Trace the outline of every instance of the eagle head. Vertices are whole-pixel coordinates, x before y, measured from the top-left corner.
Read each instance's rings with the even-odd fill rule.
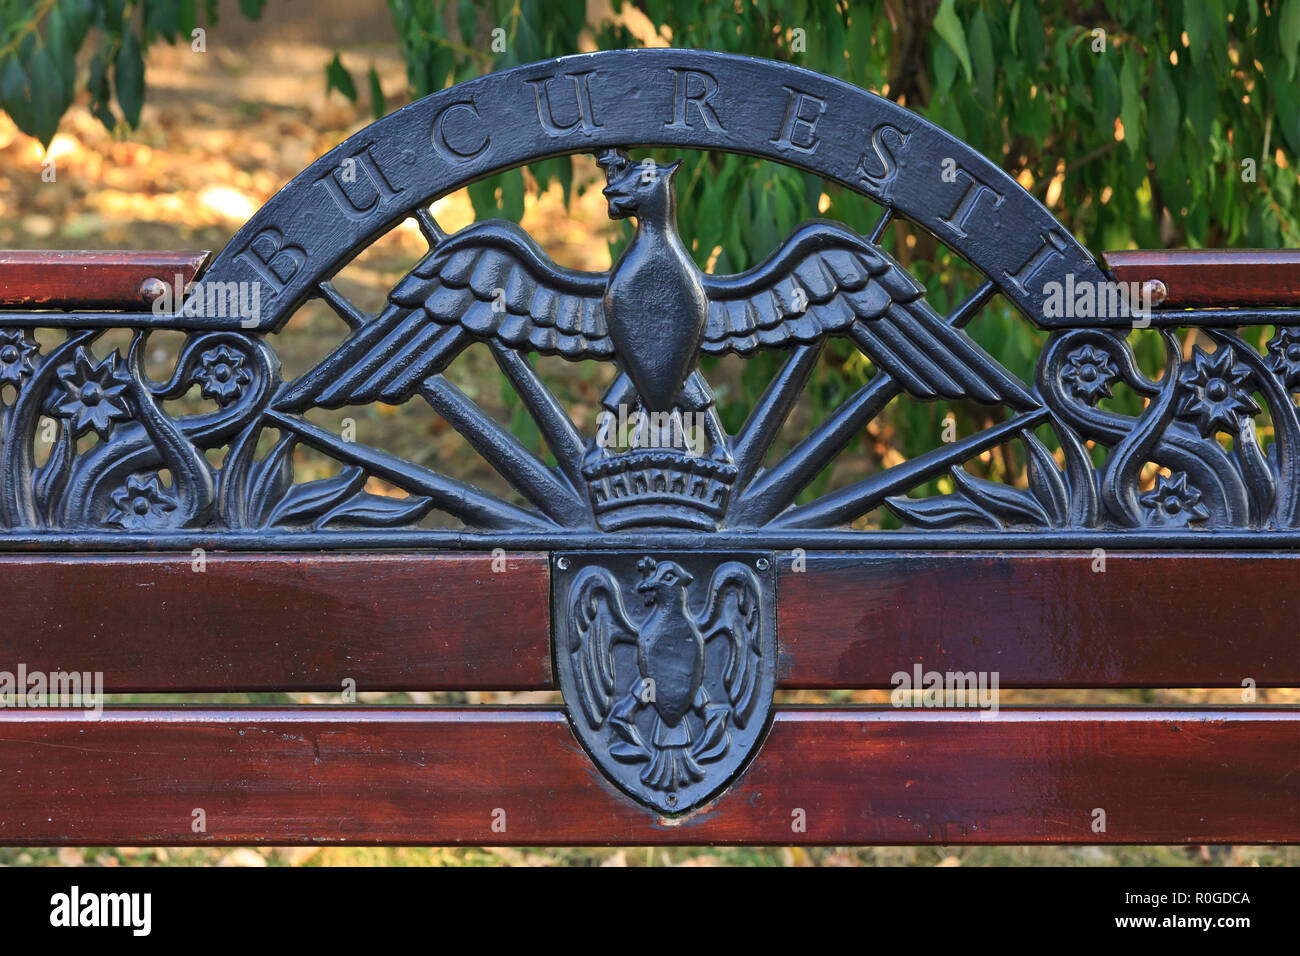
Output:
[[[680,160],[664,165],[650,158],[635,162],[621,154],[616,154],[607,162],[603,156],[601,164],[605,170],[608,184],[603,192],[609,203],[608,213],[611,219],[620,219],[632,216],[643,218],[651,217],[666,220],[672,210],[672,182],[681,164]]]
[[[657,562],[648,557],[637,563],[643,578],[636,586],[637,593],[646,594],[646,605],[667,602],[673,595],[675,591],[683,589],[694,580],[693,576],[678,564],[671,561]]]

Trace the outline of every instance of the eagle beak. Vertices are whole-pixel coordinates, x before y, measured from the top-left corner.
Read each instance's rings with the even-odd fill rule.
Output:
[[[624,217],[633,212],[631,208],[634,204],[634,198],[617,185],[609,185],[601,191],[608,201],[610,216],[614,218]]]

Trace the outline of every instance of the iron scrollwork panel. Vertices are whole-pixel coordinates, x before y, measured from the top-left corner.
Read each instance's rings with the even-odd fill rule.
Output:
[[[235,546],[376,542],[381,532],[441,546],[526,538],[559,545],[706,531],[722,542],[837,534],[874,508],[894,511],[911,543],[951,543],[1145,531],[1199,545],[1234,529],[1293,537],[1300,522],[1295,391],[1300,387],[1300,315],[1291,310],[1241,312],[1242,323],[1278,326],[1261,353],[1216,312],[1186,354],[1170,324],[1199,325],[1195,311],[1160,318],[1167,363],[1159,378],[1140,370],[1128,330],[1111,317],[1069,321],[1045,306],[1050,288],[1105,284],[1105,274],[1032,197],[970,149],[889,101],[790,66],[684,51],[620,51],[526,66],[426,98],[361,132],[298,176],[239,233],[197,285],[230,292],[230,310],[205,308],[202,287],[172,313],[7,313],[0,317],[1,541],[88,540],[114,548],[135,534],[229,541]],[[627,152],[642,142],[759,153],[849,185],[885,208],[881,224],[870,238],[825,220],[802,225],[760,266],[735,276],[708,275],[695,266],[676,227],[674,182],[680,162],[663,164]],[[487,220],[447,236],[426,210],[429,199],[477,176],[545,154],[592,149],[606,174],[610,217],[636,220],[636,238],[608,274],[559,268],[515,223]],[[800,505],[796,497],[899,394],[920,402],[968,400],[998,409],[1002,421]],[[311,421],[313,409],[419,400],[433,407],[518,494],[512,499],[334,433]],[[618,454],[581,429],[535,370],[533,354],[612,363],[619,373],[602,404],[664,422],[656,437]],[[922,286],[880,246],[881,234],[899,216],[924,226],[987,274],[987,282],[946,317],[931,309]],[[392,290],[378,315],[366,315],[327,281],[365,242],[408,216],[420,224],[431,250]],[[873,378],[781,457],[765,460],[829,337],[848,339],[876,370]],[[556,460],[550,466],[482,410],[442,373],[473,343],[486,343]],[[789,357],[736,435],[725,432],[699,356],[784,349]],[[998,293],[1051,333],[1032,382],[1020,381],[962,329]],[[321,363],[283,382],[270,334],[312,295],[338,312],[351,332]],[[1020,488],[975,477],[963,465],[1008,441],[1022,444],[1030,481]],[[151,327],[189,332],[162,382],[144,375],[142,358]],[[303,446],[338,461],[337,475],[295,482],[295,450]],[[1130,389],[1146,407],[1134,417],[1104,408],[1115,387]],[[129,347],[98,351],[96,340],[113,325],[136,329]],[[446,513],[464,531],[413,530],[429,513]],[[251,282],[266,308],[241,318],[239,294]],[[210,410],[181,415],[172,403],[196,389]],[[670,442],[680,419],[699,422],[698,443]],[[573,124],[553,122],[562,91],[575,98]],[[909,497],[938,476],[951,481],[952,494]],[[335,176],[345,158],[364,172],[351,183]],[[379,478],[406,497],[367,492],[368,479]],[[939,176],[939,158],[954,158],[960,176]],[[42,326],[63,331],[61,343],[32,336]],[[535,112],[537,124],[495,122]],[[890,532],[858,531],[863,545]],[[51,449],[38,465],[38,432]],[[788,110],[791,96],[818,109]]]

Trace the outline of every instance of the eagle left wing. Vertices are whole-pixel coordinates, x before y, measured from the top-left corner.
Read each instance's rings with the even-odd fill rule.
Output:
[[[554,263],[518,225],[505,220],[488,220],[470,225],[442,242],[412,269],[391,292],[383,312],[363,324],[316,366],[284,387],[274,401],[280,411],[300,412],[312,407],[334,408],[378,401],[398,405],[411,397],[425,379],[441,372],[472,340],[492,341],[513,349],[533,349],[542,354],[558,354],[570,359],[610,359],[615,352],[605,322],[603,299],[608,275],[567,269]]]
[[[733,351],[745,356],[759,349],[810,343],[830,334],[850,338],[877,366],[892,375],[904,389],[919,398],[969,398],[985,404],[1007,404],[1024,410],[1040,405],[1021,383],[960,329],[952,327],[923,300],[925,290],[897,261],[856,233],[836,223],[816,220],[798,228],[781,248],[752,270],[731,276],[703,276],[710,304],[702,351],[715,355]]]
[[[629,619],[622,600],[620,587],[608,570],[595,566],[582,569],[570,588],[569,629],[567,648],[582,708],[592,728],[599,728],[610,714],[614,703],[615,679],[612,648],[615,643],[636,643],[638,629]]]
[[[762,656],[760,622],[761,586],[754,572],[740,562],[732,561],[722,565],[714,572],[710,584],[707,604],[697,624],[706,642],[719,635],[727,638],[729,657],[722,677],[733,710],[736,724],[743,729],[748,719],[759,687],[759,666]]]

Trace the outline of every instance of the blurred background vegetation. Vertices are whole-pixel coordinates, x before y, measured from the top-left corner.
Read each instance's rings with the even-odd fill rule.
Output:
[[[699,0],[484,0],[0,0],[0,246],[57,248],[218,248],[279,186],[374,117],[455,82],[512,65],[580,51],[633,45],[705,48],[787,61],[872,89],[945,127],[1002,166],[1093,250],[1171,246],[1300,246],[1300,0],[1045,0],[809,0],[710,2]],[[1179,848],[924,848],[843,850],[501,851],[430,850],[220,851],[0,851],[0,862],[180,862],[671,863],[1296,863],[1296,849],[1188,850]],[[681,231],[701,265],[719,273],[744,269],[766,256],[801,219],[821,215],[869,232],[880,211],[860,195],[787,167],[736,155],[691,154],[679,187]],[[531,165],[436,200],[433,213],[450,230],[494,214],[519,220],[560,263],[579,268],[606,269],[630,232],[606,219],[592,157],[574,156]],[[815,494],[933,447],[949,413],[963,434],[991,424],[996,410],[896,400],[806,495]],[[502,494],[453,432],[426,409],[373,407],[355,413],[367,442],[444,470],[456,458],[464,476]],[[982,277],[923,230],[898,221],[886,234],[886,245],[924,284],[940,312],[957,303]],[[338,287],[371,309],[426,250],[418,230],[406,224],[376,242],[340,273]],[[972,334],[1016,373],[1029,377],[1044,336],[997,298],[971,326]],[[839,344],[828,348],[792,427],[804,431],[872,374],[857,352]],[[310,304],[291,320],[276,344],[290,375],[305,370],[345,333],[329,311]],[[735,429],[775,369],[776,357],[707,365],[725,423]],[[535,444],[538,439],[492,362],[467,354],[456,383]],[[1021,693],[1013,703],[1233,703],[1231,691]],[[608,371],[553,360],[539,364],[578,419],[597,401]],[[384,702],[544,702],[526,695],[390,695]],[[1007,454],[984,455],[982,475],[1024,485],[1024,463]],[[1134,337],[1147,374],[1159,373],[1159,345]],[[295,464],[304,481],[332,466],[309,458]],[[1110,408],[1132,414],[1141,407],[1136,396],[1119,394]],[[257,695],[257,704],[307,699],[304,695]],[[840,694],[834,701],[877,702],[871,694]],[[1265,702],[1295,701],[1293,692],[1271,691]]]

